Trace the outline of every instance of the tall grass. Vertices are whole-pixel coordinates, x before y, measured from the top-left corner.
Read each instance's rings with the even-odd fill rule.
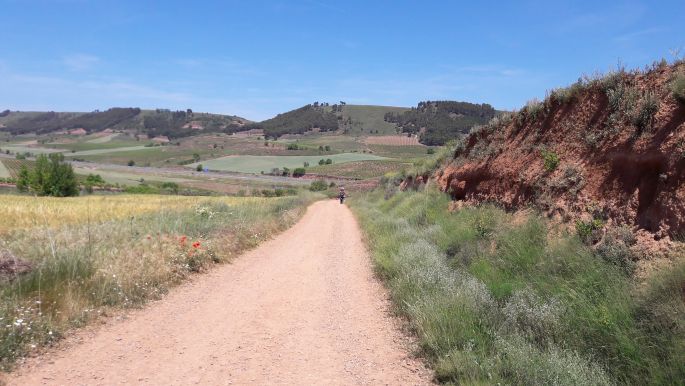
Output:
[[[682,299],[682,286],[685,281],[685,263],[681,259],[676,268],[658,274],[647,283],[638,284],[620,267],[597,256],[575,236],[551,229],[545,221],[536,215],[509,214],[493,206],[474,207],[448,212],[449,199],[442,193],[428,190],[423,192],[402,192],[386,200],[381,191],[351,200],[368,239],[378,274],[386,280],[398,312],[407,317],[420,340],[422,352],[433,365],[439,382],[464,384],[673,384],[685,380],[685,306]]]
[[[301,196],[269,199],[245,198],[174,198],[158,196],[142,196],[130,201],[127,196],[73,199],[68,202],[44,198],[1,196],[0,201],[7,200],[17,216],[24,216],[15,229],[0,233],[0,248],[32,264],[33,271],[14,280],[0,281],[0,368],[9,369],[15,360],[33,349],[56,340],[69,328],[83,324],[113,308],[138,307],[150,299],[157,298],[192,273],[204,270],[212,264],[226,261],[241,251],[254,246],[294,223],[314,196],[305,192]],[[64,226],[57,223],[62,216],[65,220]]]

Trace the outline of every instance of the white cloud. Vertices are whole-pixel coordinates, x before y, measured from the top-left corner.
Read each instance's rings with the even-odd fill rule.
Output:
[[[83,71],[91,69],[101,61],[100,58],[93,55],[79,53],[70,55],[64,57],[62,61],[65,66],[69,69],[73,71]]]

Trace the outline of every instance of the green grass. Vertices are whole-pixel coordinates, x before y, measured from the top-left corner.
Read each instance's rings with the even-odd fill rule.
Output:
[[[382,106],[355,105],[347,105],[343,107],[342,115],[344,120],[348,118],[352,118],[352,124],[349,128],[349,134],[357,135],[362,134],[367,135],[378,130],[378,135],[396,134],[396,124],[384,121],[384,115],[388,112],[398,113],[410,110],[407,108],[402,107]]]
[[[286,167],[291,168],[302,167],[305,161],[312,165],[316,165],[320,159],[332,159],[334,163],[341,163],[354,161],[373,160],[381,160],[384,158],[372,154],[356,153],[344,153],[342,154],[321,155],[309,156],[233,156],[204,161],[200,162],[203,166],[212,170],[233,171],[237,172],[250,173],[270,172],[274,168],[279,168]],[[198,163],[187,165],[194,168]]]
[[[397,312],[406,317],[419,338],[422,354],[433,364],[438,381],[459,384],[637,384],[677,384],[685,378],[685,304],[682,299],[682,285],[685,281],[685,260],[680,256],[673,268],[658,271],[645,283],[638,282],[621,268],[596,255],[575,236],[550,228],[546,221],[537,215],[513,215],[491,206],[469,207],[452,213],[447,210],[449,197],[431,190],[423,192],[386,193],[387,201],[380,192],[351,198],[350,202],[361,221],[378,273],[388,284]]]

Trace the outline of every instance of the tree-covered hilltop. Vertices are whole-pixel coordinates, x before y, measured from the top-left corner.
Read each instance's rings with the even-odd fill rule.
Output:
[[[419,103],[417,107],[402,113],[387,112],[384,120],[397,124],[405,133],[420,133],[420,141],[427,145],[441,145],[461,134],[468,133],[473,126],[485,124],[498,113],[490,104],[475,104],[466,102],[446,101],[426,101]]]
[[[242,130],[246,120],[235,116],[201,113],[195,113],[191,110],[172,111],[167,109],[145,110],[138,108],[112,108],[105,111],[95,111],[87,113],[61,112],[14,112],[7,110],[0,115],[2,125],[0,131],[5,131],[15,135],[20,134],[32,133],[43,134],[61,130],[82,129],[89,133],[102,131],[106,129],[123,130],[135,130],[140,133],[152,136],[164,135],[173,138],[186,137],[202,131],[231,133]]]
[[[273,118],[261,122],[248,125],[244,128],[255,129],[262,129],[267,137],[277,138],[282,135],[287,134],[301,134],[312,129],[317,128],[321,131],[334,131],[338,129],[338,115],[331,111],[329,104],[325,103],[320,104],[316,102],[288,112],[279,114]]]

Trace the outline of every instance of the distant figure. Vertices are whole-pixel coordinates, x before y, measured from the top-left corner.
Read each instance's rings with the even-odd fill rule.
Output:
[[[345,189],[344,187],[340,187],[339,196],[338,196],[340,200],[340,204],[343,204],[346,196]]]

